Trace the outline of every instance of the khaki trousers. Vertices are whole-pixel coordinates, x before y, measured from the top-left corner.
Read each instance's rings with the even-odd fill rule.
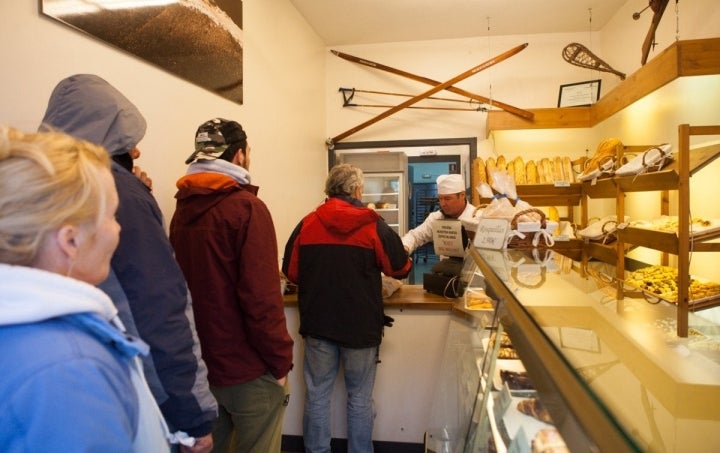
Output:
[[[213,428],[214,453],[281,453],[283,417],[289,400],[289,384],[282,388],[271,374],[266,374],[250,382],[231,386],[210,388],[219,405],[219,414]]]

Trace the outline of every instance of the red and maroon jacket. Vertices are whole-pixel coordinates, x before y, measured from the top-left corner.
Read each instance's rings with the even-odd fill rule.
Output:
[[[186,277],[192,296],[197,330],[211,385],[225,386],[248,382],[268,372],[277,378],[285,377],[292,367],[292,352],[293,342],[287,330],[278,266],[278,249],[273,221],[267,207],[256,195],[258,187],[247,184],[240,184],[229,176],[217,173],[197,173],[184,176],[178,181],[177,204],[170,228],[170,238],[176,253],[176,258]]]

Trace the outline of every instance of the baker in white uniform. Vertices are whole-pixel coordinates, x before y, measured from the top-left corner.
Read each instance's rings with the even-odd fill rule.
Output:
[[[436,181],[438,198],[441,210],[430,213],[423,223],[415,228],[407,232],[402,238],[403,245],[409,254],[412,254],[414,250],[433,240],[432,228],[432,224],[435,220],[442,219],[455,219],[471,221],[477,208],[467,201],[465,184],[464,179],[461,174],[447,174],[438,176]]]

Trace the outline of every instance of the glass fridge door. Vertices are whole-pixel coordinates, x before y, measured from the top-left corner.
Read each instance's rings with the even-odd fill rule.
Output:
[[[362,202],[368,207],[376,210],[385,220],[387,224],[397,232],[401,236],[406,233],[407,203],[405,192],[405,187],[404,174],[400,172],[395,172],[391,173],[365,173],[365,182]]]

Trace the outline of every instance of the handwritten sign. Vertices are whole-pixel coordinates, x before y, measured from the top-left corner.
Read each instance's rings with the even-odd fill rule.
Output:
[[[509,222],[507,219],[493,218],[483,218],[479,221],[473,243],[475,247],[498,250],[503,248],[508,229],[509,229]]]
[[[462,236],[462,225],[460,221],[456,220],[448,220],[443,219],[434,221],[432,227],[434,248],[435,254],[443,256],[456,257],[464,257],[464,250]]]

